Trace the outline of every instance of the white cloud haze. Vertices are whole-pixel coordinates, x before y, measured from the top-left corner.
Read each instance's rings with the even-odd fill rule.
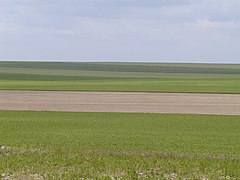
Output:
[[[151,61],[174,62],[211,62],[240,63],[240,1],[238,0],[0,0],[0,60],[70,60],[95,61],[99,60],[106,61]]]

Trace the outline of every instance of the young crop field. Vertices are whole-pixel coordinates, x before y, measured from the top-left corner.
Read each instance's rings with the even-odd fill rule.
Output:
[[[0,172],[3,178],[22,179],[32,178],[45,179],[77,179],[86,177],[96,179],[204,179],[240,179],[240,133],[239,129],[240,125],[239,116],[197,115],[158,114],[138,113],[86,113],[52,112],[10,111],[0,111],[0,122],[1,126],[0,137],[0,144],[4,145],[0,150]]]
[[[58,90],[81,91],[121,91],[140,92],[188,92],[211,93],[240,93],[240,65],[198,64],[145,63],[91,63],[57,62],[0,62],[0,90]]]
[[[0,111],[0,178],[5,179],[122,179],[236,179],[240,179],[240,116],[211,115],[221,113],[238,114],[238,95],[223,95],[219,98],[221,93],[240,94],[240,65],[148,63],[85,63],[63,62],[0,62],[0,87],[1,93],[0,108],[8,110],[12,109],[23,110],[23,100],[27,110],[48,110],[46,111]],[[157,113],[163,112],[163,107],[169,106],[167,113],[172,112],[176,107],[181,109],[188,107],[184,113],[199,112],[208,112],[209,115],[176,114],[128,113],[119,113],[126,104],[129,110],[136,108],[136,112],[152,112],[146,110],[152,106]],[[118,98],[108,92],[171,92],[171,95],[154,93],[134,94],[140,98],[133,99],[134,93],[122,93]],[[211,94],[207,100],[203,100],[203,94],[194,94],[192,101],[189,95],[183,93],[220,93],[217,95]],[[76,96],[77,92],[61,92],[63,91],[101,91],[100,95],[91,93],[88,98],[84,92]],[[51,108],[59,110],[64,112],[50,112]],[[115,102],[115,111],[110,111]],[[10,91],[12,90],[29,90],[25,91]],[[41,91],[60,91],[58,92],[45,92]],[[197,107],[202,111],[195,111]]]

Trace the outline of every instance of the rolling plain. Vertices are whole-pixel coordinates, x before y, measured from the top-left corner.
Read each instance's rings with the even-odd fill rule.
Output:
[[[82,91],[96,91],[141,92],[182,92],[191,93],[195,92],[202,93],[240,93],[240,65],[199,64],[188,64],[154,63],[89,63],[43,62],[0,62],[0,90],[47,90]]]
[[[1,127],[0,136],[0,173],[3,179],[203,179],[240,179],[240,117],[238,113],[240,86],[240,65],[200,64],[133,63],[103,63],[23,62],[0,62],[0,107],[6,110],[0,110],[0,123]],[[124,113],[116,110],[119,106],[114,107],[114,112],[107,112],[94,109],[94,104],[101,108],[101,101],[110,103],[107,108],[113,107],[113,103],[128,103],[124,100],[130,100],[126,109],[137,108],[150,100],[156,103],[156,113],[147,110],[149,104],[143,105],[143,111],[137,110],[132,113]],[[189,108],[196,106],[196,111],[209,110],[202,113],[197,111],[171,112],[160,111],[169,103],[169,109],[174,109],[178,102],[180,107],[187,103]],[[22,103],[31,106],[42,104],[43,109],[38,109],[11,108],[11,104]],[[89,103],[86,111],[69,109],[74,102],[76,107]],[[216,115],[222,113],[231,107],[237,115]],[[54,112],[60,103],[63,111],[79,111],[77,112]],[[68,95],[75,93],[84,96],[77,98]],[[110,98],[117,92],[121,95],[117,98]],[[214,112],[214,106],[223,108],[217,112]],[[195,97],[200,99],[189,100],[189,97]],[[31,103],[31,97],[36,98]],[[15,92],[19,96],[12,96]],[[65,93],[70,93],[64,97]],[[139,98],[134,99],[134,95]],[[180,101],[175,103],[176,99]],[[90,99],[90,103],[86,101]]]

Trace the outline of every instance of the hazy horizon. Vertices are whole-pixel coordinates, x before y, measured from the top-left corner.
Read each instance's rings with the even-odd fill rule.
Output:
[[[240,65],[240,62],[232,62],[234,63],[228,62],[187,62],[181,61],[177,62],[171,61],[117,61],[111,60],[107,61],[99,60],[90,60],[86,61],[82,60],[0,60],[0,62],[68,62],[85,63],[159,63],[166,64],[164,63],[175,64],[218,64],[222,65],[233,64]]]

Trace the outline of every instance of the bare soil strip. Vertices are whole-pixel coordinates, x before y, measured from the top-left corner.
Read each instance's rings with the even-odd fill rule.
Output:
[[[191,114],[208,114],[231,115],[240,115],[240,95],[222,94],[214,94],[168,93],[145,93],[111,92],[81,92],[47,91],[0,91],[0,110],[32,110],[41,111],[41,110],[52,111],[87,112],[133,112],[156,113],[168,113]]]

